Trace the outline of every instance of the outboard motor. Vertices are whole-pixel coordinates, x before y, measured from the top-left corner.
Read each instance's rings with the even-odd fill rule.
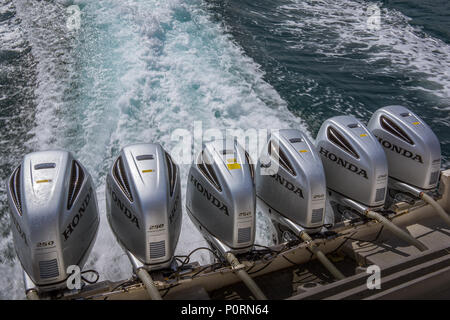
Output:
[[[441,150],[439,140],[428,125],[419,117],[403,106],[388,106],[379,109],[374,113],[369,122],[368,129],[375,135],[385,151],[389,168],[389,187],[395,190],[403,191],[414,195],[428,202],[432,201],[433,207],[437,205],[434,200],[424,193],[437,188],[440,173],[441,155]],[[440,206],[437,209],[450,226],[450,219]]]
[[[336,116],[325,121],[320,128],[316,141],[316,145],[324,166],[329,193],[333,201],[350,208],[382,223],[398,236],[419,248],[422,252],[426,247],[383,216],[373,210],[382,209],[385,201],[388,179],[388,164],[383,149],[375,137],[362,123],[352,116]]]
[[[281,231],[280,225],[286,227],[297,236],[312,244],[311,239],[308,233],[317,233],[323,227],[326,203],[326,186],[325,175],[322,163],[313,145],[305,134],[298,130],[292,129],[284,129],[272,133],[266,146],[263,150],[257,165],[255,178],[256,184],[256,193],[259,200],[269,207],[269,213],[273,221],[279,226],[277,230]],[[332,274],[339,279],[345,278],[326,257],[324,253],[320,252],[316,255]],[[314,245],[314,250],[319,251]]]
[[[326,202],[326,186],[325,175],[322,163],[313,145],[305,134],[298,130],[292,129],[285,129],[272,133],[266,146],[263,150],[256,169],[255,181],[257,197],[269,206],[272,212],[276,212],[278,216],[282,216],[289,219],[303,228],[309,233],[319,232],[323,225]],[[270,160],[275,162],[274,167],[279,169],[275,172],[261,172],[266,168],[271,167]]]
[[[131,145],[123,148],[119,156],[114,163],[107,177],[106,201],[108,221],[118,241],[129,257],[135,271],[144,283],[148,290],[152,290],[151,296],[153,299],[160,299],[159,293],[152,283],[146,283],[149,276],[145,270],[153,270],[166,268],[171,265],[181,229],[181,195],[179,167],[161,145],[148,143]],[[157,292],[157,297],[152,295]]]
[[[385,154],[376,139],[367,129],[362,123],[352,116],[338,116],[326,120],[322,125],[319,131],[316,141],[317,149],[321,157],[325,171],[328,189],[369,207],[374,208],[380,207],[384,204],[387,187],[388,169]]]
[[[204,148],[197,158],[197,162],[192,165],[189,172],[186,195],[186,205],[188,213],[194,223],[209,242],[214,238],[218,239],[229,248],[227,250],[238,254],[252,249],[255,236],[255,211],[256,201],[253,177],[255,172],[249,161],[248,155],[236,141],[231,149],[226,149],[224,140],[217,140],[205,144]]]
[[[76,265],[82,268],[90,252],[97,233],[99,222],[99,215],[96,194],[91,176],[85,168],[68,151],[57,150],[30,153],[25,156],[21,164],[14,170],[7,185],[7,190],[15,249],[24,271],[25,284],[28,298],[29,292],[39,293],[65,289],[68,276],[67,269],[70,265]]]
[[[266,299],[263,294],[245,271],[243,266],[237,259],[234,254],[247,252],[253,248],[255,236],[255,212],[256,202],[254,182],[254,170],[247,153],[235,140],[228,149],[224,140],[216,140],[205,144],[203,149],[199,154],[196,163],[192,164],[189,173],[187,185],[186,204],[188,215],[210,245],[218,251],[231,265],[238,275],[255,295],[256,299]]]
[[[108,220],[117,239],[125,250],[129,252],[150,270],[165,268],[171,264],[181,229],[181,202],[179,168],[173,161],[170,155],[164,150],[160,144],[137,144],[124,147],[112,167],[107,177],[107,190],[106,195]]]
[[[397,180],[424,190],[436,188],[440,172],[441,156],[440,143],[436,136],[428,125],[421,119],[406,108],[402,106],[388,106],[379,109],[374,113],[369,122],[368,128],[377,138],[385,151],[389,168],[389,176]]]

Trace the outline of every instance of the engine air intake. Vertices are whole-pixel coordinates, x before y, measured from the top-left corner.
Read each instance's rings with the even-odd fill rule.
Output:
[[[42,279],[47,279],[57,277],[59,276],[59,273],[57,259],[53,259],[51,260],[43,261],[39,261],[39,267],[40,275]]]
[[[73,161],[72,166],[71,177],[69,185],[69,193],[68,191],[69,197],[68,195],[67,209],[69,210],[72,206],[81,189],[84,179],[84,173],[82,169],[79,164],[75,161]]]
[[[327,128],[327,136],[329,140],[338,146],[351,155],[357,159],[359,159],[359,155],[358,154],[347,140],[335,129],[331,126]],[[357,124],[352,124],[348,125],[351,129],[357,127]]]
[[[380,119],[380,123],[381,127],[393,135],[406,142],[411,145],[415,144],[414,143],[402,129],[391,120],[385,116],[381,116]]]
[[[20,176],[21,166],[18,166],[12,175],[10,179],[10,188],[12,197],[14,204],[16,207],[19,214],[20,215],[22,215],[21,201],[20,184]]]
[[[116,161],[114,165],[113,170],[114,177],[118,183],[123,193],[127,196],[130,201],[133,201],[133,199],[130,188],[128,180],[126,174],[124,170],[122,159],[120,156]]]

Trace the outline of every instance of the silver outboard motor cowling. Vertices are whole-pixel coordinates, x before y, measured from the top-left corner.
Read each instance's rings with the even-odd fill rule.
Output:
[[[321,156],[326,175],[327,187],[333,191],[339,194],[370,207],[376,207],[384,205],[387,188],[388,176],[388,168],[385,153],[375,137],[362,123],[352,116],[338,116],[326,120],[322,125],[319,131],[316,141],[317,150]]]
[[[164,150],[160,144],[138,144],[124,147],[112,167],[107,177],[107,184],[106,197],[108,221],[117,239],[123,248],[136,259],[148,270],[154,270],[168,267],[172,261],[181,230],[181,194],[179,168],[173,161],[170,155]]]
[[[187,185],[186,206],[189,217],[208,243],[228,262],[237,276],[247,287],[257,300],[267,300],[267,298],[258,286],[245,270],[245,265],[241,263],[235,254],[245,253],[253,249],[255,234],[255,217],[256,201],[254,181],[254,168],[246,151],[238,144],[236,140],[230,141],[231,146],[227,145],[225,140],[216,140],[205,144],[197,159],[196,163],[192,164],[189,173]]]
[[[437,185],[440,171],[441,157],[441,152],[439,140],[428,125],[414,113],[402,106],[388,106],[379,109],[374,113],[369,122],[368,128],[377,138],[385,151],[389,168],[389,176],[395,179],[421,189],[434,189]]]
[[[423,200],[434,208],[435,212],[443,218],[450,227],[450,216],[434,198],[432,192],[436,190],[439,181],[441,158],[441,152],[439,140],[428,125],[416,115],[403,106],[388,106],[379,109],[373,115],[369,123],[368,127],[378,139],[386,153],[389,167],[389,189],[398,191],[400,195],[407,193]],[[392,197],[396,199],[397,195]]]
[[[12,223],[12,231],[16,253],[26,274],[25,279],[33,282],[40,292],[66,288],[67,268],[71,265],[77,265],[82,268],[94,242],[97,233],[99,222],[98,206],[92,178],[85,168],[74,158],[69,151],[46,151],[30,153],[25,156],[20,166],[15,169],[8,182],[8,198]]]
[[[340,204],[381,223],[389,230],[404,241],[417,247],[421,252],[428,248],[408,233],[394,224],[376,209],[383,209],[386,197],[388,182],[388,165],[384,151],[377,139],[365,126],[355,118],[351,116],[338,116],[325,121],[319,131],[316,144],[323,161],[330,197],[333,202]]]
[[[322,251],[318,248],[309,234],[319,232],[323,226],[326,202],[326,188],[325,175],[322,163],[313,145],[304,133],[298,130],[289,129],[272,132],[267,144],[262,152],[257,166],[255,179],[257,196],[268,208],[269,215],[277,228],[279,239],[283,241],[286,227],[289,231],[287,234],[289,239],[292,235],[306,242],[308,247],[333,276],[341,280],[345,276],[331,263]]]
[[[255,236],[255,213],[256,201],[254,183],[254,170],[247,153],[235,140],[232,147],[227,150],[224,140],[216,140],[205,144],[197,159],[197,163],[192,164],[188,178],[186,200],[187,211],[192,220],[209,242],[215,242],[210,239],[216,238],[229,247],[229,250],[238,253],[246,251],[252,248]]]
[[[314,146],[305,134],[298,130],[292,129],[284,129],[272,133],[266,146],[263,150],[257,165],[255,179],[257,197],[272,209],[300,226],[310,233],[319,231],[323,226],[326,202],[326,185],[324,169],[320,158]],[[272,164],[277,171],[271,170]]]

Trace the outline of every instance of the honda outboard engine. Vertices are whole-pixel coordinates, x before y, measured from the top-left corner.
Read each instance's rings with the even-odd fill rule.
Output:
[[[344,196],[369,207],[378,207],[384,204],[387,187],[388,177],[388,169],[386,157],[382,148],[375,137],[362,123],[352,116],[338,116],[326,120],[322,125],[319,131],[316,141],[317,150],[321,156],[326,175],[327,187],[339,195]]]
[[[318,232],[323,227],[326,202],[326,186],[324,169],[319,156],[310,140],[300,130],[286,129],[273,132],[261,154],[257,167],[255,177],[257,198],[263,203],[262,208],[269,207],[268,212],[278,231],[279,240],[283,241],[286,227],[288,231],[288,242],[292,235],[303,240],[318,259],[330,272],[336,279],[343,279],[344,275],[331,263],[326,256],[315,244],[309,234]]]
[[[377,139],[365,126],[355,118],[351,116],[338,116],[325,121],[319,131],[316,144],[324,165],[330,197],[333,201],[379,222],[404,241],[417,247],[421,252],[428,248],[408,233],[383,216],[383,214],[375,211],[384,207],[388,182],[388,165],[384,151]]]
[[[256,201],[254,183],[254,170],[248,155],[235,140],[231,148],[227,148],[224,140],[216,140],[205,144],[203,149],[198,156],[197,163],[192,164],[188,178],[186,200],[187,211],[191,219],[210,244],[217,248],[219,246],[224,252],[231,251],[237,253],[243,252],[251,249],[253,245],[255,236],[255,211]],[[216,243],[216,239],[229,248],[224,248]]]
[[[428,125],[416,115],[403,106],[388,106],[379,109],[374,113],[369,122],[368,128],[377,138],[385,151],[389,168],[389,176],[397,180],[421,189],[432,189],[437,186],[440,171],[441,157],[441,152],[439,140]]]
[[[119,156],[115,161],[107,177],[107,188],[106,193],[107,215],[109,223],[117,239],[129,256],[134,267],[138,265],[150,270],[166,268],[171,264],[179,237],[181,229],[181,201],[179,167],[173,161],[170,155],[164,150],[160,144],[137,144],[124,147]]]
[[[248,154],[234,139],[230,146],[226,144],[227,140],[216,140],[205,144],[196,161],[191,167],[188,178],[186,200],[186,207],[190,219],[202,234],[207,242],[228,262],[237,276],[247,287],[257,300],[268,300],[265,295],[246,271],[244,266],[235,255],[250,251],[253,247],[255,235],[255,217],[256,201],[254,181],[254,169]]]
[[[76,265],[82,268],[94,242],[98,230],[99,220],[98,208],[95,191],[91,176],[83,166],[68,151],[44,151],[27,154],[20,165],[15,169],[10,178],[7,187],[7,191],[11,217],[13,238],[16,252],[24,271],[25,284],[42,292],[66,288],[67,268],[71,265]]]
[[[255,180],[257,197],[263,201],[270,208],[271,213],[275,211],[275,221],[278,215],[289,219],[311,233],[319,231],[323,225],[326,201],[326,185],[324,169],[320,158],[314,146],[305,134],[298,130],[292,129],[285,129],[272,133],[265,148],[263,148],[256,170]],[[278,171],[270,170],[273,165]]]
[[[406,198],[413,201],[408,195],[412,195],[423,200],[432,206],[435,210],[446,222],[450,227],[450,217],[433,197],[432,192],[436,189],[439,180],[441,159],[441,152],[439,140],[428,125],[416,115],[403,106],[388,106],[379,109],[373,115],[369,122],[368,127],[378,139],[386,153],[389,167],[389,188],[397,193],[391,198],[398,199]]]

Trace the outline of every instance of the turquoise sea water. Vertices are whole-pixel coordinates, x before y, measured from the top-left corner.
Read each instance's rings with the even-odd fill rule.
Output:
[[[311,133],[314,137],[322,122],[331,116],[351,113],[366,123],[374,111],[380,107],[392,104],[403,104],[418,114],[431,126],[441,142],[444,167],[449,167],[450,151],[450,32],[450,1],[412,1],[316,0],[248,1],[228,0],[224,1],[208,1],[217,21],[221,22],[234,39],[254,61],[261,65],[265,73],[264,79],[275,88],[288,105],[289,110],[306,122]],[[377,5],[380,10],[380,26],[378,30],[368,28],[367,22],[373,12],[368,10],[370,5]]]

